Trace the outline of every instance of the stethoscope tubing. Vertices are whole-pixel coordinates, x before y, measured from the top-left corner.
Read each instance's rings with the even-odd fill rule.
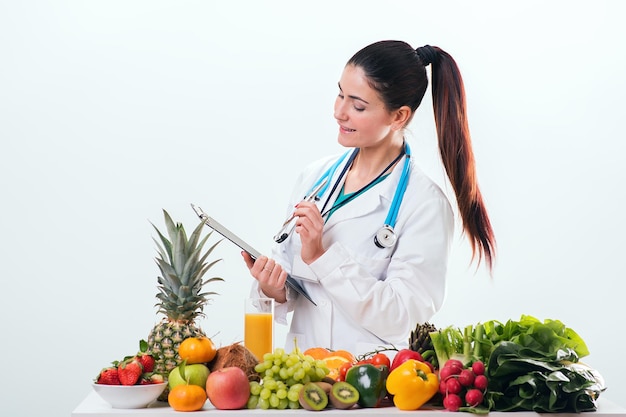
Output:
[[[410,163],[411,151],[409,145],[405,141],[404,148],[405,159],[399,182],[394,194],[392,202],[384,224],[376,235],[382,233],[388,237],[381,242],[376,236],[374,240],[377,247],[383,248],[393,246],[396,241],[396,235],[394,229],[401,204],[408,185],[408,180],[410,172]],[[325,180],[325,183],[316,194],[315,198],[318,199],[325,193],[336,171],[342,163],[351,152],[347,151],[330,167],[324,173],[314,184],[308,194],[310,196],[313,191]],[[330,194],[333,194],[341,178],[345,173],[347,167],[354,158],[358,149],[352,151],[352,156],[346,165],[339,179],[336,181]],[[331,195],[327,197],[330,199]]]

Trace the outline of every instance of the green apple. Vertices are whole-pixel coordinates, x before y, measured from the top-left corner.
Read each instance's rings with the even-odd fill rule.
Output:
[[[175,386],[189,383],[191,385],[197,385],[206,390],[206,382],[210,372],[209,368],[203,364],[182,365],[182,364],[171,370],[168,377],[168,385],[170,390],[174,388]],[[180,374],[182,369],[184,376]]]

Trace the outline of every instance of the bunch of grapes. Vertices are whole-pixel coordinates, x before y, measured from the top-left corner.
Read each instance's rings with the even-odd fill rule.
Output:
[[[440,370],[439,374],[440,382],[439,391],[443,397],[443,405],[446,410],[451,411],[458,411],[462,406],[477,407],[481,405],[485,393],[488,385],[488,380],[485,374],[485,367],[483,362],[477,361],[468,367],[464,367],[461,361],[454,359],[449,359]]]
[[[300,408],[299,397],[300,391],[306,382],[315,382],[320,381],[330,372],[323,360],[315,360],[310,356],[306,356],[296,347],[291,353],[287,353],[281,348],[276,348],[274,352],[265,354],[262,362],[256,365],[255,370],[261,376],[261,382],[250,381],[250,389],[251,393],[247,407],[253,409],[258,407],[262,409],[295,409]]]

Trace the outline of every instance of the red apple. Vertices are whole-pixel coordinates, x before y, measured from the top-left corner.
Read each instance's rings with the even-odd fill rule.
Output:
[[[250,394],[250,386],[249,381],[243,370],[238,367],[233,366],[216,370],[210,373],[206,382],[206,390],[208,398],[215,408],[223,410],[243,409],[247,404]]]

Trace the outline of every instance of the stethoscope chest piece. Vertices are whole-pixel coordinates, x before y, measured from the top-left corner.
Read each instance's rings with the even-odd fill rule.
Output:
[[[377,247],[382,248],[390,248],[396,243],[397,237],[393,227],[387,225],[383,225],[377,232],[374,238],[374,241]]]

